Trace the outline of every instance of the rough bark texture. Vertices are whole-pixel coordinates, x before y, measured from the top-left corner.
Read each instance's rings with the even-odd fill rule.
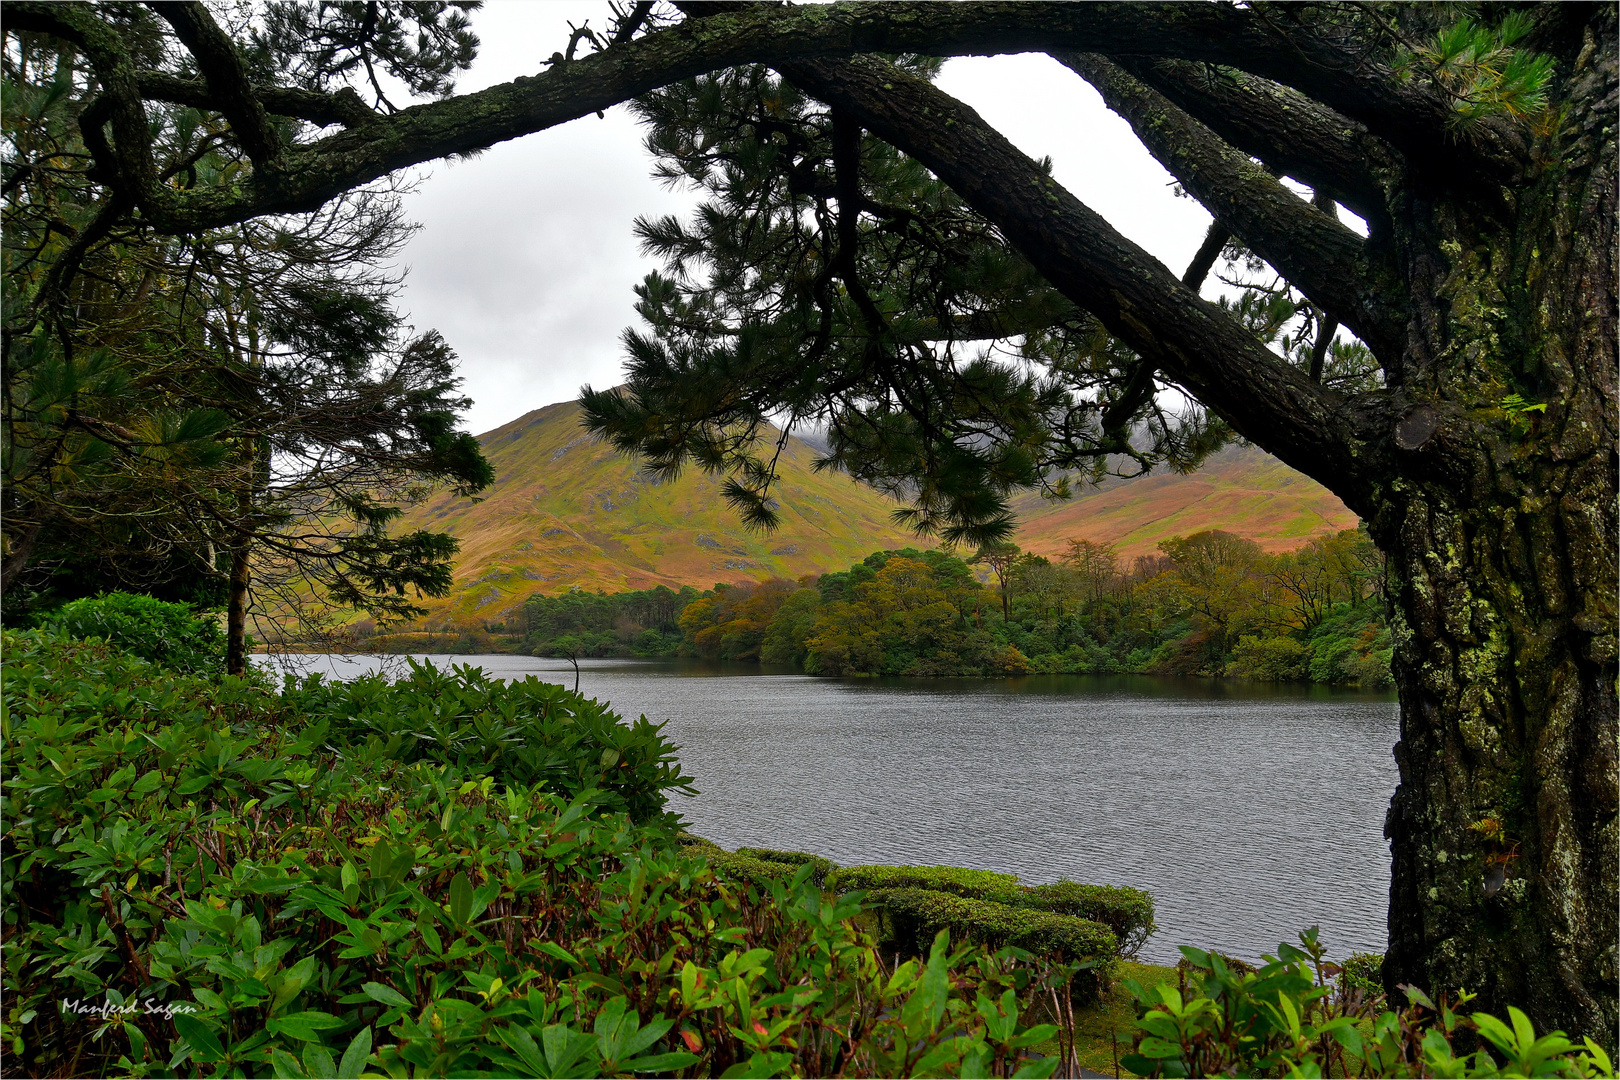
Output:
[[[1233,341],[1156,263],[1031,167],[967,108],[860,61],[809,61],[780,65],[788,77],[924,161],[997,225],[1062,290],[1256,442],[1334,490],[1367,521],[1388,562],[1402,718],[1401,783],[1387,821],[1393,856],[1387,986],[1413,984],[1435,994],[1471,990],[1485,1009],[1524,1008],[1540,1026],[1615,1042],[1617,978],[1616,805],[1616,475],[1614,30],[1602,19],[1569,84],[1567,121],[1539,142],[1521,183],[1497,202],[1432,189],[1412,172],[1389,178],[1391,236],[1379,240],[1399,279],[1406,340],[1382,353],[1389,389],[1345,398],[1299,384],[1309,378]],[[1513,393],[1545,413],[1503,406]]]
[[[226,668],[229,675],[242,675],[246,674],[246,618],[251,569],[250,564],[250,542],[243,541],[233,550],[228,584]]]
[[[1396,755],[1402,779],[1386,823],[1394,857],[1386,983],[1477,991],[1491,1010],[1517,1003],[1541,1023],[1615,1042],[1617,981],[1616,684],[1616,521],[1615,42],[1610,18],[1576,74],[1564,133],[1540,146],[1541,174],[1516,193],[1511,214],[1486,219],[1414,192],[1397,210],[1396,224],[1416,302],[1403,380],[1411,399],[1467,407],[1471,422],[1451,421],[1428,433],[1439,413],[1415,409],[1393,432],[1392,472],[1358,506],[1387,557],[1403,729]],[[1498,406],[1510,392],[1548,406],[1545,413],[1508,414]]]

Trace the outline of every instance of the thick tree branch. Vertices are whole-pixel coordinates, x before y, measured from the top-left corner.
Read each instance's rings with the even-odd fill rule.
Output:
[[[1277,172],[1315,188],[1330,187],[1346,206],[1381,231],[1388,216],[1384,178],[1394,182],[1400,169],[1398,158],[1387,144],[1368,133],[1364,125],[1343,116],[1293,90],[1243,73],[1183,61],[1117,57],[1116,64],[1190,114],[1235,148],[1258,159]]]
[[[994,224],[1068,299],[1096,315],[1111,332],[1230,421],[1235,429],[1307,473],[1343,486],[1355,437],[1339,414],[1343,397],[1314,384],[1271,352],[1216,306],[1201,299],[1152,256],[1122,236],[966,106],[929,84],[886,64],[864,61],[806,61],[779,66],[785,76],[821,101],[855,115],[864,126],[923,163]]]
[[[252,91],[268,114],[293,117],[321,126],[340,124],[349,127],[359,127],[376,120],[377,116],[352,89],[346,87],[331,94],[293,88],[255,86]],[[220,103],[207,84],[158,72],[142,71],[137,75],[141,96],[147,100],[159,101],[213,111],[223,111]]]
[[[1127,426],[1137,413],[1154,396],[1156,366],[1146,359],[1139,359],[1126,384],[1116,399],[1102,413],[1101,426],[1106,437],[1123,438],[1128,435]],[[1182,284],[1197,294],[1231,235],[1230,231],[1218,220],[1211,223],[1205,237],[1182,277]]]
[[[262,165],[278,154],[280,140],[250,82],[245,64],[233,41],[222,31],[204,6],[195,0],[155,3],[149,5],[174,28],[176,34],[191,53],[205,79],[219,111],[226,117],[248,157],[257,165]]]
[[[1382,357],[1398,356],[1404,344],[1404,317],[1391,298],[1401,294],[1398,285],[1380,289],[1379,268],[1366,257],[1362,238],[1296,195],[1245,154],[1231,148],[1206,127],[1104,57],[1086,54],[1058,54],[1057,58],[1097,88],[1110,108],[1129,122],[1137,136],[1161,164],[1226,227],[1324,311],[1330,312]]]
[[[107,180],[126,179],[120,193],[126,202],[144,204],[153,201],[159,193],[146,114],[140,97],[138,78],[117,30],[99,17],[90,5],[75,3],[42,3],[20,0],[6,7],[6,28],[36,31],[71,42],[83,50],[102,84],[102,93],[83,110],[79,120],[84,140]],[[116,141],[109,143],[102,128],[110,123]]]
[[[1444,96],[1395,77],[1376,65],[1257,10],[1210,4],[1022,3],[845,3],[799,7],[757,7],[694,19],[530,77],[438,102],[408,108],[356,129],[286,150],[255,172],[241,191],[202,189],[180,192],[161,185],[152,171],[144,124],[133,124],[140,107],[138,82],[112,28],[88,5],[14,0],[6,6],[8,25],[97,43],[86,52],[118,105],[116,183],[130,191],[150,226],[171,233],[228,225],[262,214],[309,211],[339,193],[410,165],[476,150],[601,110],[667,83],[731,65],[870,52],[974,55],[1053,50],[1168,56],[1236,67],[1290,85],[1387,137],[1406,154],[1441,165],[1431,171],[1437,183],[1517,170],[1521,142],[1512,126],[1488,119],[1472,125],[1465,142],[1449,126],[1453,113]],[[125,145],[139,133],[142,146]]]

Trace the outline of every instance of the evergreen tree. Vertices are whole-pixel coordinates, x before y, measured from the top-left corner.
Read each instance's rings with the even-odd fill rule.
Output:
[[[7,163],[4,246],[8,311],[3,435],[7,586],[25,570],[23,596],[8,595],[10,613],[50,600],[48,587],[88,565],[93,571],[67,586],[80,594],[114,586],[143,587],[227,608],[227,668],[242,672],[250,607],[274,626],[309,633],[331,602],[388,619],[416,614],[406,589],[441,595],[447,590],[454,539],[425,531],[391,537],[387,525],[438,481],[470,494],[490,481],[489,469],[472,437],[454,430],[467,401],[455,394],[454,354],[435,332],[407,341],[390,302],[399,282],[385,267],[408,234],[396,195],[384,190],[349,193],[308,216],[245,222],[174,241],[133,223],[109,223],[92,201],[93,180],[61,162],[84,161],[73,120],[88,106],[92,78],[71,48],[26,34],[4,58],[11,87],[5,132],[16,152]],[[218,130],[189,108],[165,109],[160,128],[173,173],[192,185],[224,186],[237,180],[240,164],[217,152]]]
[[[747,119],[747,128],[689,126],[697,141],[660,149],[671,161],[734,153],[743,203],[729,216],[773,230],[803,262],[763,265],[804,282],[667,279],[643,299],[654,326],[636,360],[651,371],[688,369],[679,394],[650,379],[630,398],[595,401],[602,429],[668,469],[684,459],[732,473],[731,496],[755,522],[770,518],[770,452],[748,439],[755,413],[781,399],[790,415],[848,420],[833,450],[855,471],[912,495],[915,522],[978,544],[1006,531],[1006,493],[1137,453],[1176,465],[1228,427],[1325,484],[1358,513],[1383,554],[1402,710],[1401,783],[1388,820],[1394,859],[1386,985],[1475,990],[1486,1009],[1521,1004],[1539,1024],[1613,1040],[1617,1013],[1617,576],[1616,171],[1617,18],[1613,5],[1141,4],[1027,3],[621,6],[606,33],[578,31],[540,75],[395,112],[343,85],[382,49],[380,19],[353,18],[358,6],[320,3],[281,40],[219,25],[200,4],[156,4],[161,24],[135,7],[12,0],[5,32],[47,35],[82,54],[97,91],[76,122],[94,167],[88,224],[54,254],[48,276],[65,279],[86,247],[122,227],[178,236],[314,207],[411,164],[471,152],[651,92],[715,70],[693,115]],[[1267,266],[1285,283],[1222,308],[1197,296],[1207,264],[1178,277],[1121,235],[975,114],[928,82],[928,64],[888,56],[1048,51],[1088,80],[1218,224],[1206,245]],[[239,171],[230,185],[177,185],[149,118],[170,104],[198,109]],[[394,64],[453,72],[466,55],[441,5],[376,3],[408,30],[444,27],[446,46],[387,47]],[[1188,391],[1212,417],[1129,443],[1161,380]],[[750,236],[724,222],[695,231],[724,267]],[[1027,350],[1028,370],[969,355],[968,341]],[[33,339],[8,318],[5,364],[22,363]],[[1511,850],[1504,886],[1485,888],[1479,866]],[[935,257],[964,261],[985,284],[959,286]],[[804,236],[785,217],[784,191],[802,193]],[[906,192],[915,206],[868,205],[881,192]],[[1340,206],[1368,223],[1365,239],[1337,219]],[[976,317],[1022,317],[1012,328],[978,325]],[[1114,339],[1089,345],[1091,319]]]

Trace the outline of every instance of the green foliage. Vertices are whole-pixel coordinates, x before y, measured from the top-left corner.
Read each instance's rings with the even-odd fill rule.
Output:
[[[689,586],[677,592],[661,585],[653,589],[610,594],[575,589],[558,596],[532,596],[524,603],[520,619],[526,651],[545,656],[674,656],[681,643],[679,620],[682,611],[700,594]]]
[[[839,868],[837,864],[826,858],[809,853],[749,847],[737,848],[737,854],[774,863],[794,866],[807,865],[812,866],[811,881],[818,887],[824,887],[828,875]]]
[[[1549,106],[1548,92],[1555,70],[1554,58],[1520,47],[1535,25],[1531,14],[1524,11],[1510,11],[1493,24],[1465,16],[1439,29],[1429,43],[1397,51],[1396,70],[1406,78],[1423,77],[1451,99],[1459,126],[1491,116],[1507,116],[1522,120],[1542,120]]]
[[[1268,555],[1251,542],[1215,531],[1166,542],[1164,557],[1141,558],[1126,568],[1110,547],[1076,540],[1060,562],[1018,552],[1012,544],[988,548],[977,557],[1006,588],[1006,618],[999,593],[979,583],[970,564],[943,551],[884,550],[798,589],[783,580],[663,594],[666,625],[679,625],[683,654],[799,665],[810,675],[1013,676],[1031,673],[1102,674],[1122,673],[1226,674],[1271,681],[1305,680],[1379,688],[1389,686],[1391,648],[1378,595],[1380,560],[1364,532],[1349,530],[1313,540],[1294,552]],[[654,655],[662,636],[643,649],[627,647],[625,626],[637,630],[653,592],[612,595],[579,593],[528,601],[532,639],[554,635],[535,651],[550,655]]]
[[[763,884],[772,880],[793,880],[803,864],[792,863],[752,856],[741,851],[731,852],[716,848],[702,850],[702,855],[717,877],[724,880],[747,884]]]
[[[93,169],[81,116],[103,90],[79,45],[36,33],[6,54],[4,230],[0,251],[6,301],[0,425],[0,479],[7,492],[5,538],[22,596],[83,595],[67,574],[88,564],[87,582],[180,598],[218,589],[233,562],[253,578],[255,604],[253,615],[315,631],[309,600],[357,608],[383,620],[424,613],[406,594],[444,595],[457,542],[446,534],[421,531],[390,535],[387,523],[441,482],[462,495],[487,487],[494,477],[474,437],[455,428],[469,401],[458,394],[454,352],[435,331],[412,338],[390,301],[400,287],[395,258],[410,232],[397,193],[345,193],[308,213],[192,231],[186,243],[112,225],[121,209]],[[150,102],[143,120],[156,173],[202,198],[237,190],[254,165],[227,147],[219,122],[190,107]],[[152,13],[127,8],[104,33],[142,67],[168,65],[164,23]],[[396,12],[350,13],[373,28],[401,24]],[[384,33],[371,42],[370,64],[392,45]],[[410,25],[440,24],[423,9]],[[285,118],[274,141],[294,135]]]
[[[890,866],[873,864],[841,868],[827,875],[825,888],[835,892],[887,889],[921,889],[974,899],[988,899],[1010,903],[1020,893],[1016,876],[987,871],[941,866]]]
[[[1341,969],[1326,962],[1314,927],[1300,935],[1300,947],[1285,944],[1258,969],[1237,970],[1215,954],[1183,946],[1179,986],[1125,984],[1137,1001],[1137,1031],[1133,1052],[1121,1058],[1121,1065],[1143,1076],[1451,1076],[1456,1077],[1613,1076],[1614,1067],[1604,1050],[1588,1038],[1579,1048],[1557,1031],[1538,1038],[1524,1013],[1509,1006],[1511,1026],[1484,1012],[1463,1017],[1458,1011],[1471,997],[1461,994],[1455,1010],[1443,997],[1437,1005],[1416,988],[1406,988],[1410,1001],[1402,1011],[1382,1010],[1382,998],[1366,994],[1358,984],[1371,965],[1366,954],[1351,959],[1336,988],[1328,977]],[[1479,1050],[1459,1056],[1453,1044],[1461,1033],[1482,1036]]]
[[[344,682],[312,677],[288,683],[282,700],[307,722],[328,724],[332,739],[362,761],[432,762],[489,776],[501,784],[533,786],[573,800],[593,791],[595,803],[644,823],[660,816],[669,790],[693,791],[680,769],[674,746],[662,735],[662,726],[641,718],[629,725],[600,704],[533,677],[505,682],[489,678],[477,667],[457,665],[449,672],[410,659],[410,674],[394,682],[376,674]]]
[[[688,1070],[695,1075],[1051,1075],[1059,1060],[1032,1054],[1058,1028],[1029,1022],[1032,1005],[1069,986],[1076,969],[1057,957],[1066,939],[1025,935],[1049,955],[952,944],[941,933],[920,958],[889,969],[855,921],[858,903],[826,900],[812,882],[817,864],[747,861],[783,871],[746,880],[704,862],[713,846],[676,832],[664,813],[640,822],[614,808],[635,801],[603,786],[574,791],[579,773],[541,769],[479,724],[528,714],[527,739],[547,737],[547,719],[592,725],[589,703],[520,686],[509,710],[498,689],[467,670],[437,677],[418,669],[395,693],[375,680],[350,693],[311,679],[277,695],[250,681],[179,676],[100,643],[31,632],[5,635],[4,800],[5,1008],[0,1067],[14,1075],[593,1076]],[[460,718],[472,727],[407,753],[404,735]],[[669,779],[649,750],[640,789],[657,795]],[[595,743],[565,743],[570,754],[595,753]]]
[[[1089,885],[1066,881],[1033,887],[1021,886],[1014,875],[952,867],[863,865],[838,869],[826,876],[826,889],[839,892],[866,890],[873,897],[889,895],[893,891],[923,891],[988,902],[1009,907],[1063,915],[1104,925],[1114,935],[1116,952],[1132,956],[1156,929],[1152,897],[1142,889]],[[935,924],[931,930],[920,931],[924,940],[940,928]]]
[[[1342,992],[1357,991],[1370,997],[1383,996],[1382,970],[1384,955],[1380,953],[1355,953],[1344,960],[1339,966],[1338,984]]]
[[[1229,670],[1232,675],[1265,681],[1302,681],[1311,675],[1310,654],[1306,644],[1293,637],[1266,637],[1244,636],[1238,641]]]
[[[787,598],[772,618],[761,644],[761,660],[767,663],[802,666],[808,655],[807,641],[811,635],[820,605],[820,593],[813,589],[801,589]]]
[[[1143,890],[1126,887],[1089,885],[1066,881],[1024,888],[1017,900],[1018,906],[1068,915],[1102,924],[1114,932],[1122,956],[1133,956],[1156,930],[1154,902],[1151,895]]]
[[[911,955],[919,954],[936,935],[947,932],[955,938],[969,940],[994,948],[1012,946],[1077,964],[1081,973],[1075,985],[1083,1000],[1095,1000],[1111,977],[1118,957],[1118,940],[1106,926],[1084,919],[919,888],[874,889],[865,895],[866,903],[878,908],[884,945]]]
[[[77,638],[104,638],[124,651],[174,671],[189,674],[224,673],[225,637],[215,616],[195,614],[189,606],[123,592],[114,592],[72,601],[52,613],[45,625],[47,630]]]
[[[1370,610],[1364,605],[1344,605],[1336,609],[1311,632],[1308,642],[1310,652],[1309,669],[1311,681],[1326,683],[1356,683],[1372,689],[1391,685],[1390,661],[1392,654],[1392,644],[1380,610]]]
[[[680,614],[679,624],[683,637],[683,652],[710,659],[741,660],[761,660],[767,628],[796,590],[791,583],[777,579],[757,584],[716,585],[715,589],[690,602]]]

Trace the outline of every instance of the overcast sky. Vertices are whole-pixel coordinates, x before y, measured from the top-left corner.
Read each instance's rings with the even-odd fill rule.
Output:
[[[622,107],[492,148],[474,160],[433,165],[407,200],[407,213],[422,226],[403,255],[409,271],[403,305],[418,330],[439,329],[460,355],[465,391],[475,401],[467,422],[479,434],[544,405],[576,397],[580,385],[612,386],[621,380],[620,331],[635,318],[633,287],[654,265],[638,253],[631,227],[636,216],[679,212],[693,203],[691,195],[668,191],[652,180],[640,128]],[[1178,274],[1198,247],[1210,218],[1194,201],[1172,196],[1171,180],[1085,82],[1044,55],[950,59],[938,82],[943,89],[969,104],[1029,155],[1052,157],[1057,180]],[[482,43],[478,60],[457,90],[472,90],[542,70],[542,60],[565,47],[569,22],[606,26],[607,3],[490,1],[471,18]]]

